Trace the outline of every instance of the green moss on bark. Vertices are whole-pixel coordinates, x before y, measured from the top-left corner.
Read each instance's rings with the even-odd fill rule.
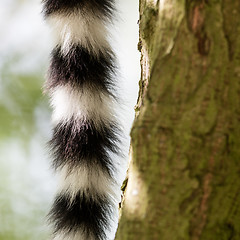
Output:
[[[240,1],[234,0],[230,3],[226,0],[206,1],[176,1],[172,0],[158,1],[140,1],[140,36],[142,56],[142,73],[138,110],[131,134],[132,140],[132,159],[129,182],[125,194],[126,198],[123,207],[123,212],[116,239],[121,240],[156,240],[230,240],[240,239],[240,167],[239,163],[240,155],[240,70],[239,66],[240,54],[240,13],[235,9],[240,9]]]

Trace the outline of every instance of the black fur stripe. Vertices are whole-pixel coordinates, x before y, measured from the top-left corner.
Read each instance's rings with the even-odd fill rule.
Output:
[[[85,165],[89,166],[89,168],[98,166],[111,175],[111,173],[114,169],[112,160],[109,155],[108,151],[111,152],[118,153],[117,142],[118,142],[118,138],[117,134],[118,130],[114,123],[109,126],[102,126],[101,130],[96,129],[96,128],[91,121],[83,122],[75,120],[72,120],[67,123],[63,124],[59,123],[54,129],[53,137],[50,143],[52,150],[54,159],[53,164],[54,168],[57,169],[67,164],[70,169],[80,165]]]
[[[109,228],[109,219],[112,214],[111,211],[112,207],[110,202],[105,198],[100,196],[93,199],[90,199],[83,194],[79,192],[75,197],[73,201],[70,195],[61,193],[56,198],[50,213],[50,221],[54,223],[55,233],[63,232],[67,235],[69,233],[76,233],[80,230],[86,237],[83,239],[88,239],[105,240],[106,238],[105,230]]]
[[[95,15],[100,15],[111,17],[112,13],[114,9],[114,0],[43,0],[44,6],[44,13],[46,16],[56,12],[60,12],[69,13],[74,10],[87,8],[89,12],[92,11],[92,13],[95,13]]]
[[[93,88],[96,88],[102,91],[106,91],[113,90],[114,86],[112,79],[114,72],[115,67],[114,64],[114,56],[111,51],[106,49],[106,54],[100,53],[98,57],[91,54],[85,49],[80,46],[76,45],[71,48],[71,50],[65,55],[63,55],[59,46],[54,49],[52,53],[52,58],[49,73],[49,78],[47,84],[47,88],[54,87],[58,85],[70,84],[74,87],[78,86],[82,88],[85,83]]]

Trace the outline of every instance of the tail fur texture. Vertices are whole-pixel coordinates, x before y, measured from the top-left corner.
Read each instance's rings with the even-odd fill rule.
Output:
[[[43,11],[46,19],[52,27],[56,36],[57,42],[52,52],[48,78],[46,82],[45,89],[50,96],[53,113],[53,136],[50,142],[51,151],[53,155],[53,167],[59,175],[61,180],[58,192],[49,215],[54,229],[53,240],[104,240],[108,239],[106,232],[110,227],[111,217],[116,206],[115,190],[116,186],[115,176],[116,166],[114,162],[114,154],[119,154],[118,145],[118,139],[119,129],[113,109],[113,104],[116,99],[115,92],[115,57],[108,41],[108,32],[107,23],[111,22],[114,9],[114,0],[43,0]]]

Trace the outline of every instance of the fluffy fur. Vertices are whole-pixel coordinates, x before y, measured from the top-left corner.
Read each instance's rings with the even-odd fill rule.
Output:
[[[66,15],[62,14],[54,14],[50,16],[48,20],[53,29],[55,34],[57,37],[57,41],[60,45],[63,53],[67,53],[75,43],[83,47],[93,54],[97,55],[101,52],[104,53],[106,48],[110,48],[106,37],[108,33],[106,26],[105,21],[95,16],[94,13],[85,13],[80,11],[76,11]],[[91,32],[91,34],[88,33]]]
[[[115,57],[108,42],[108,30],[105,24],[111,20],[114,8],[112,0],[43,0],[43,9],[45,17],[53,28],[56,38],[56,45],[52,52],[48,78],[45,85],[45,90],[49,93],[53,110],[53,135],[50,144],[53,160],[52,166],[60,176],[60,182],[58,192],[49,215],[54,228],[53,235],[53,240],[107,240],[106,232],[111,226],[111,217],[116,209],[116,182],[114,178],[116,170],[116,163],[113,158],[114,154],[119,154],[119,128],[113,110],[113,104],[115,100],[114,88],[115,68]]]
[[[82,92],[80,88],[76,90],[66,85],[65,86],[61,86],[54,88],[50,94],[51,98],[51,104],[54,110],[53,117],[53,123],[65,122],[69,122],[72,118],[81,120],[84,122],[90,119],[94,119],[93,124],[100,127],[102,122],[108,124],[114,119],[113,112],[113,105],[114,107],[113,101],[109,95],[101,91],[92,90],[87,88]]]

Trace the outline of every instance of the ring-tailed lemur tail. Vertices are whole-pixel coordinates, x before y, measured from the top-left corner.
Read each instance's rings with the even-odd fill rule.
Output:
[[[52,52],[48,79],[46,83],[46,88],[50,95],[53,108],[53,120],[54,124],[53,137],[50,143],[54,158],[53,165],[62,178],[60,189],[50,212],[50,219],[54,227],[54,240],[107,240],[106,231],[109,227],[113,208],[117,205],[114,201],[114,174],[115,168],[111,153],[118,153],[118,129],[112,108],[112,104],[115,97],[114,91],[115,58],[107,39],[108,35],[106,23],[111,21],[114,5],[114,0],[43,0],[45,17],[53,26],[59,41]]]

